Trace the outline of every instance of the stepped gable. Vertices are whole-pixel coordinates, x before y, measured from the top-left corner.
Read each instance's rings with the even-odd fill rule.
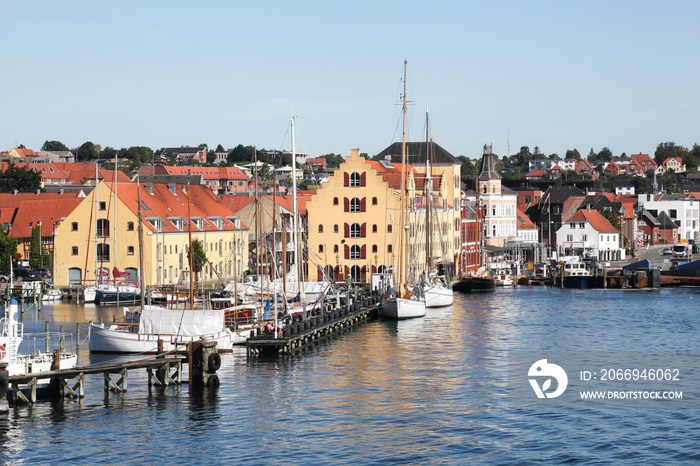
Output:
[[[428,153],[428,142],[406,142],[407,163],[415,165],[426,163],[426,156]],[[462,165],[461,161],[457,159],[437,143],[432,143],[434,151],[430,161],[432,165]],[[391,163],[402,163],[402,142],[395,142],[370,159],[377,161],[385,160],[387,155],[391,157]]]

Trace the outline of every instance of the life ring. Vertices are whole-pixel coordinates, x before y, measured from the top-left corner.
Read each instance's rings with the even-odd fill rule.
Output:
[[[5,344],[1,344],[0,347],[0,360],[5,359],[6,355],[6,346]]]
[[[208,368],[207,372],[210,374],[214,374],[216,371],[220,369],[221,365],[221,358],[220,354],[216,353],[211,353],[208,357],[207,364],[208,362]]]

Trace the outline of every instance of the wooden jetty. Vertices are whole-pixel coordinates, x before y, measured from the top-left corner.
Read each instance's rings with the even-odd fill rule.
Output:
[[[253,334],[247,340],[246,344],[247,356],[290,354],[307,346],[335,334],[355,327],[360,324],[377,317],[377,311],[382,304],[382,299],[378,297],[366,297],[350,306],[339,308],[328,307],[314,312],[309,316],[295,315],[290,323],[282,328],[281,336],[278,332]]]
[[[84,380],[86,375],[102,373],[104,378],[104,389],[106,394],[110,391],[121,393],[126,392],[128,388],[128,369],[147,369],[148,373],[149,385],[164,386],[182,383],[182,369],[183,357],[167,353],[159,356],[125,361],[100,364],[48,371],[39,373],[9,376],[8,381],[12,389],[12,401],[16,404],[20,402],[33,404],[37,402],[39,381],[50,380],[49,391],[51,396],[74,398],[84,398]],[[112,378],[113,374],[119,377],[116,381]],[[175,372],[171,373],[174,368]]]

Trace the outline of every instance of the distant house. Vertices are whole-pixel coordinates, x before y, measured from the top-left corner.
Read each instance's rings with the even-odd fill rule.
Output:
[[[630,157],[634,163],[635,167],[634,172],[628,174],[633,174],[639,176],[644,176],[644,174],[650,170],[657,170],[657,164],[649,154],[639,154],[632,154]]]
[[[187,147],[189,146],[165,148],[160,155],[162,161],[167,162],[172,156],[178,162],[189,162],[196,161],[201,164],[205,164],[207,160],[207,147],[203,145],[204,146],[192,147]]]
[[[656,173],[659,174],[663,174],[671,170],[676,173],[682,173],[686,172],[686,166],[683,161],[680,157],[670,157],[665,159],[661,165],[657,168]]]
[[[547,172],[543,170],[534,170],[532,171],[531,171],[525,175],[525,179],[529,181],[534,181],[542,179],[546,177],[547,176]]]
[[[568,219],[556,232],[559,255],[576,255],[584,257],[592,257],[604,261],[613,260],[617,261],[625,259],[625,249],[620,246],[619,232],[600,212],[593,210],[581,209]]]
[[[579,208],[586,197],[586,193],[575,186],[551,186],[542,196],[538,203],[532,206],[525,212],[540,229],[540,242],[549,244],[552,247],[556,247],[555,243],[557,239],[555,233]]]
[[[535,224],[521,209],[517,209],[517,235],[519,244],[537,244],[539,237],[539,230]]]
[[[563,169],[558,165],[555,165],[547,171],[548,178],[553,180],[558,179],[564,176],[565,170]]]
[[[646,210],[639,212],[638,221],[638,227],[643,235],[641,243],[650,245],[667,244],[673,244],[678,236],[678,227],[672,219],[664,212],[662,212],[656,216]]]
[[[613,160],[608,163],[605,167],[603,171],[604,175],[607,176],[616,176],[621,174],[622,172],[620,165]]]
[[[326,170],[327,166],[325,157],[319,157],[315,158],[307,157],[305,164],[305,168],[309,168],[314,171],[321,170]]]
[[[635,188],[633,184],[629,183],[619,183],[615,188],[615,195],[634,195],[635,193]]]
[[[139,171],[139,175],[148,176],[160,176],[167,175],[168,177],[201,175],[204,184],[210,188],[215,193],[220,195],[244,192],[248,190],[248,177],[237,167],[217,167],[195,166],[175,166],[156,164],[158,165],[142,165]]]

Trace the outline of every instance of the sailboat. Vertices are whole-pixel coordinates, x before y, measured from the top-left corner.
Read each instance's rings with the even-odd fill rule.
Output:
[[[402,166],[401,189],[401,205],[398,241],[399,245],[398,252],[398,266],[395,277],[396,290],[390,290],[390,296],[385,305],[379,308],[379,312],[382,317],[397,320],[422,317],[426,315],[426,303],[425,298],[420,287],[409,282],[408,274],[409,270],[408,219],[408,179],[406,141],[406,119],[407,111],[406,88],[407,61],[404,61],[402,107],[403,128],[402,133]]]
[[[444,307],[452,305],[454,300],[452,288],[444,275],[438,275],[437,270],[433,270],[432,258],[433,254],[433,244],[432,237],[433,230],[432,220],[433,200],[432,181],[430,159],[432,155],[433,146],[429,131],[429,123],[428,114],[426,110],[426,172],[425,179],[426,219],[426,266],[424,276],[424,285],[425,301],[426,307],[431,308]]]

